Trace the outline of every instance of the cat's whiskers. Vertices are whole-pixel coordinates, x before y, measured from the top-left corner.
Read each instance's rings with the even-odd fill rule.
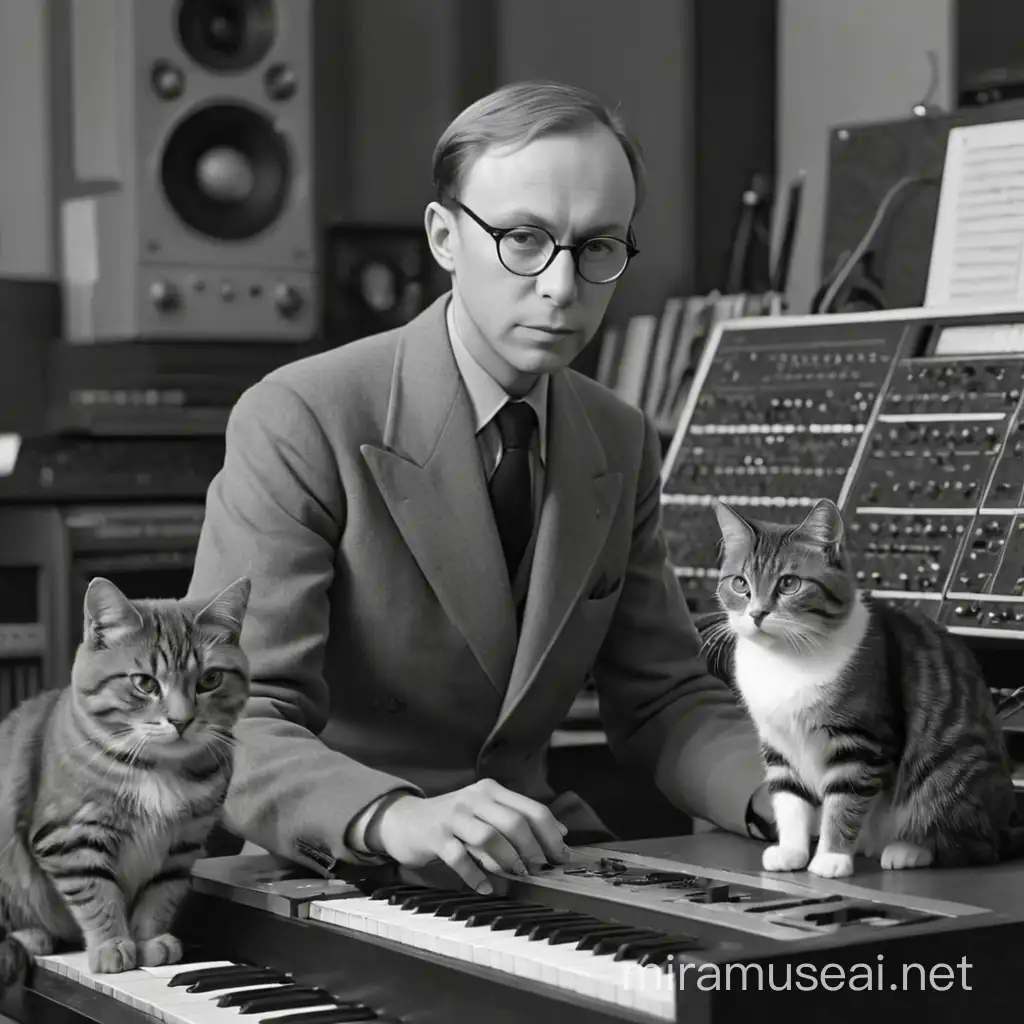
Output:
[[[733,631],[728,621],[716,623],[708,630],[707,635],[701,645],[701,652],[707,660],[711,660],[716,653],[729,641]]]

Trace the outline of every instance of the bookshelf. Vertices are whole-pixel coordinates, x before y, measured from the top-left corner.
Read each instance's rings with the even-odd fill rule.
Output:
[[[783,297],[776,293],[754,294],[749,293],[727,294],[714,292],[703,296],[670,296],[660,313],[635,314],[624,323],[606,324],[599,338],[595,378],[628,402],[642,410],[666,443],[674,434],[706,342],[720,323],[743,317],[780,315],[783,311]]]

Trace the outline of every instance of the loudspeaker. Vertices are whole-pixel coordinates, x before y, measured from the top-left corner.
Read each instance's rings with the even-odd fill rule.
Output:
[[[432,255],[422,225],[334,225],[327,229],[323,254],[324,341],[333,346],[401,326],[423,311],[447,286]]]
[[[65,0],[70,54],[65,123],[67,166],[58,184],[66,338],[73,342],[152,340],[306,340],[318,328],[317,261],[312,172],[313,129],[312,0]]]
[[[918,307],[924,303],[949,130],[959,126],[1024,118],[1024,102],[1008,102],[997,106],[970,108],[947,115],[917,116],[899,120],[837,126],[830,133],[827,193],[821,263],[822,284],[814,301],[815,310],[834,276],[865,236],[887,196],[903,178],[917,179],[891,195],[875,235],[829,312]]]

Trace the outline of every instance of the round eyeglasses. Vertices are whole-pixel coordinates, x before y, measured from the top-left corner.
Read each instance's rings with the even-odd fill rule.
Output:
[[[517,276],[530,277],[537,276],[549,267],[560,251],[571,252],[578,275],[590,283],[607,284],[616,280],[625,272],[630,260],[640,252],[632,242],[611,236],[596,236],[572,245],[560,245],[548,230],[536,225],[522,225],[509,228],[495,228],[458,200],[452,201],[495,240],[498,259],[506,269]]]

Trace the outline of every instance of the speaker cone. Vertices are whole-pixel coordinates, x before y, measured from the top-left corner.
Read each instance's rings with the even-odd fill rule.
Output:
[[[266,56],[273,43],[276,31],[274,0],[181,0],[178,16],[178,32],[183,48],[199,65],[214,71],[240,71],[250,68]]]
[[[216,104],[199,109],[178,124],[169,137],[161,159],[160,178],[168,202],[185,224],[207,237],[223,241],[239,241],[257,236],[276,221],[286,204],[292,182],[292,165],[288,143],[267,117],[256,110],[237,104]]]

